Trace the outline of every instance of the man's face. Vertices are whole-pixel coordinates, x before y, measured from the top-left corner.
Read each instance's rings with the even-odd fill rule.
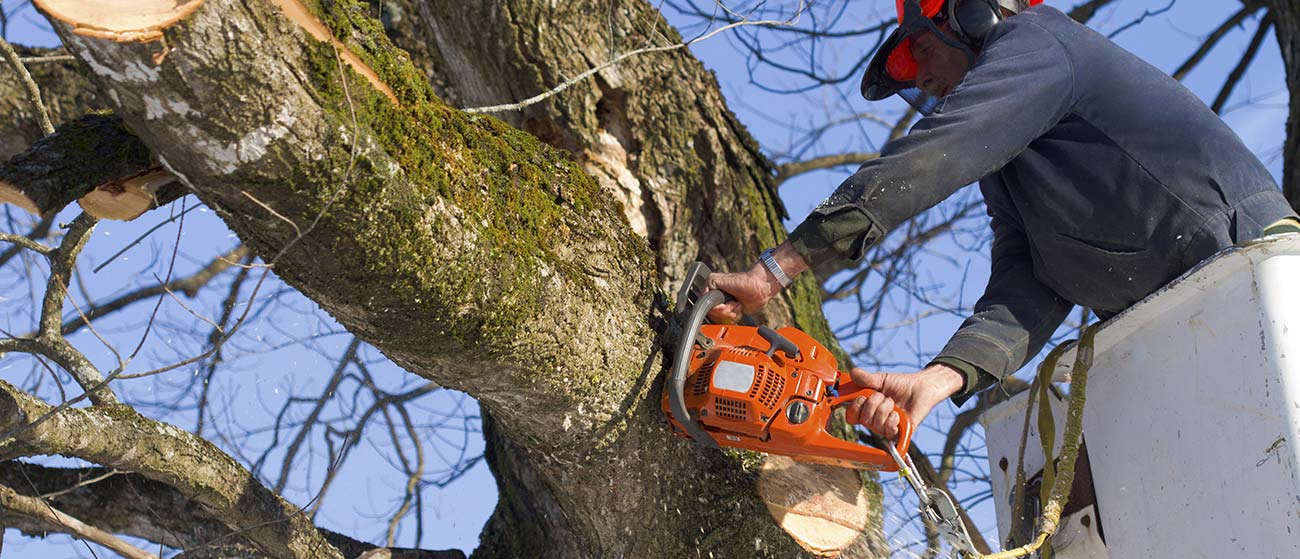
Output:
[[[941,98],[945,96],[962,81],[970,66],[969,59],[963,51],[947,44],[932,32],[921,32],[911,38],[911,52],[917,64],[917,71],[915,83],[918,88],[934,97]],[[943,25],[940,30],[947,32],[947,26]]]

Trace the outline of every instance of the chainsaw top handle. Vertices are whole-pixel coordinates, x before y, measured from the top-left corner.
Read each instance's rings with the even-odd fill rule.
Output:
[[[832,398],[831,403],[832,408],[847,405],[859,397],[869,398],[877,392],[876,390],[859,386],[851,382],[841,382],[838,391],[838,396]],[[906,455],[913,433],[913,426],[908,413],[897,406],[894,411],[899,417],[898,435],[893,442],[900,455]]]

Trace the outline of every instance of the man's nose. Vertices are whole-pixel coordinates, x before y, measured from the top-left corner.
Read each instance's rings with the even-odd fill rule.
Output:
[[[919,88],[927,93],[933,94],[932,89],[935,80],[933,76],[927,72],[918,72],[916,83]]]

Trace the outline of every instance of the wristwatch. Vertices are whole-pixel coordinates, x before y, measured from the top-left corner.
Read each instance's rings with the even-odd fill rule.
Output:
[[[792,282],[791,278],[787,275],[773,256],[773,249],[767,249],[760,255],[760,259],[768,270],[777,280],[783,289],[789,286]]]

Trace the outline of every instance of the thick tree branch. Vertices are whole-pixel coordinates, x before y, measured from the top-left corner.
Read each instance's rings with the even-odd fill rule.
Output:
[[[189,550],[183,557],[230,557],[229,550],[236,549],[253,559],[266,559],[268,555],[247,543],[242,533],[232,530],[173,487],[136,474],[98,468],[53,468],[15,461],[0,462],[0,484],[11,487],[21,495],[44,498],[54,507],[108,532],[140,538],[169,548]],[[380,547],[327,530],[318,529],[324,538],[341,551],[344,557],[353,558]],[[0,523],[36,535],[46,532],[65,532],[60,527],[19,515],[0,512]],[[464,559],[464,554],[456,550],[441,551],[391,548],[394,559]]]
[[[206,507],[214,519],[240,533],[270,557],[290,559],[342,558],[341,554],[320,535],[301,511],[264,487],[245,469],[211,443],[169,424],[147,419],[123,405],[98,406],[86,409],[68,408],[59,411],[0,380],[0,431],[8,434],[0,445],[0,449],[18,443],[45,453],[75,457],[143,476],[173,487],[188,498]]]
[[[739,266],[784,235],[766,161],[723,104],[714,80],[684,49],[622,64],[514,116],[522,126],[576,150],[576,159],[490,117],[464,115],[433,97],[425,81],[352,2],[311,3],[312,14],[338,42],[324,42],[266,2],[208,1],[181,25],[162,30],[172,51],[159,63],[148,47],[97,42],[55,26],[73,54],[88,65],[131,129],[280,276],[400,365],[443,386],[464,389],[479,398],[538,474],[520,500],[548,493],[563,515],[526,518],[532,528],[552,534],[570,526],[568,547],[589,555],[716,553],[762,542],[761,555],[788,557],[803,553],[773,522],[752,522],[765,514],[750,473],[725,455],[704,452],[669,435],[654,396],[659,365],[654,294],[700,256]],[[440,27],[439,48],[485,66],[456,66],[535,93],[589,69],[610,22],[589,17],[594,5],[522,1],[511,3],[441,3],[427,6]],[[807,280],[769,314],[830,340],[812,285]],[[650,5],[637,1],[611,13],[631,32],[676,37]],[[348,50],[394,93],[397,103],[338,57]],[[681,501],[668,497],[683,491],[703,498]],[[510,524],[484,538],[510,537]],[[639,217],[646,237],[628,225]],[[600,171],[599,184],[584,169]],[[243,95],[228,94],[237,82]]]

